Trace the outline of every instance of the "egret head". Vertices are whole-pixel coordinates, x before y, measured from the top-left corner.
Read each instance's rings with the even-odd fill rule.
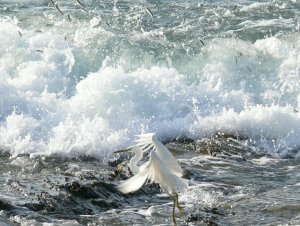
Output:
[[[138,173],[139,171],[139,166],[138,164],[141,159],[142,161],[143,155],[143,151],[141,151],[138,147],[134,146],[126,149],[113,152],[113,154],[128,153],[134,153],[134,155],[131,159],[129,163],[129,167],[132,172],[134,175]]]

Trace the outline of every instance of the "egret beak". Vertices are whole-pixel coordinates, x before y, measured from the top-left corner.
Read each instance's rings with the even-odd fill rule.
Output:
[[[114,150],[113,154],[118,154],[123,153],[132,152],[132,150],[133,146],[130,147],[126,149],[115,151]]]

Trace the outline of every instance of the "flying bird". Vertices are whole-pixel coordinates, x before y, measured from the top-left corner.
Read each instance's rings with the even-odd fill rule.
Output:
[[[178,198],[178,194],[186,192],[188,185],[188,180],[181,177],[183,172],[175,157],[171,153],[157,138],[154,133],[137,135],[136,145],[128,149],[114,152],[114,153],[131,152],[135,154],[129,163],[129,167],[134,176],[120,183],[117,187],[118,190],[125,194],[134,192],[141,188],[146,182],[159,184],[162,191],[170,196],[173,200],[173,213],[172,218],[174,225],[176,225],[175,210],[176,205],[181,212],[184,210],[179,205]],[[144,153],[149,152],[149,161],[141,163]]]
[[[76,1],[80,7],[84,10],[86,10],[86,7],[78,0],[76,0]]]
[[[151,8],[146,7],[146,11],[151,17],[153,21],[154,14],[153,16],[153,12],[149,9]]]
[[[59,9],[59,4],[57,3],[56,2],[55,6],[57,10],[58,10],[61,15],[65,15],[64,14],[60,8]]]

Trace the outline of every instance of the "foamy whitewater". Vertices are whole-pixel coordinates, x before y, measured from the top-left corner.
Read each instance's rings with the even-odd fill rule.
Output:
[[[135,134],[142,132],[157,132],[161,138],[173,138],[180,135],[198,139],[218,133],[227,133],[246,137],[263,151],[284,156],[289,152],[300,148],[300,115],[298,111],[300,104],[300,63],[299,4],[295,1],[257,3],[249,1],[247,6],[239,6],[242,2],[209,7],[202,3],[166,3],[174,12],[166,15],[166,8],[152,7],[153,19],[147,11],[151,4],[146,2],[132,3],[115,1],[113,5],[103,2],[86,1],[89,11],[84,11],[70,1],[61,1],[60,8],[70,15],[71,22],[46,1],[10,1],[1,3],[0,36],[0,92],[1,96],[0,119],[0,147],[15,156],[22,153],[45,155],[57,154],[66,156],[87,155],[99,157],[109,157],[112,151],[131,145]],[[260,15],[259,10],[273,10],[275,15]],[[298,157],[298,150],[292,153]]]
[[[0,170],[2,187],[0,191],[0,225],[133,225],[171,225],[169,200],[159,195],[159,189],[145,186],[143,192],[126,197],[115,190],[114,185],[128,176],[116,171],[115,157],[112,152],[134,145],[135,135],[144,132],[155,132],[161,141],[175,142],[172,150],[190,179],[190,189],[179,198],[184,203],[187,214],[177,218],[180,224],[198,225],[213,223],[220,225],[296,225],[300,223],[299,194],[300,166],[300,2],[296,0],[240,0],[226,1],[192,0],[188,1],[116,0],[0,0]],[[191,141],[187,146],[182,146],[185,141]]]

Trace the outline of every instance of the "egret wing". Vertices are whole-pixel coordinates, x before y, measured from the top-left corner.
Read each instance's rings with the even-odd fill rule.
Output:
[[[167,148],[167,147],[162,144],[157,138],[155,135],[152,137],[152,141],[154,145],[158,155],[168,166],[173,172],[175,174],[182,177],[183,171],[178,162],[177,161],[177,160]]]
[[[188,180],[184,179],[170,171],[167,165],[160,158],[156,152],[151,152],[150,155],[150,161],[148,166],[149,170],[149,175],[148,177],[151,183],[152,182],[158,183],[163,191],[164,192],[171,195],[174,193],[183,192],[187,189],[188,185]]]
[[[149,162],[143,164],[140,168],[138,173],[132,177],[120,183],[117,187],[118,190],[125,194],[136,191],[144,185],[147,180],[151,183],[158,183],[160,186],[163,192],[171,195],[174,193],[183,192],[187,189],[188,183],[187,185],[187,180],[182,178],[171,171],[170,170],[163,160],[161,160],[159,156],[155,151],[150,151],[150,157]]]
[[[138,135],[138,139],[136,141],[136,145],[140,147],[144,151],[146,151],[151,149],[155,149],[159,158],[164,162],[173,173],[181,177],[183,173],[183,171],[176,159],[168,149],[159,141],[154,133],[146,133],[148,134],[144,134]]]
[[[117,189],[121,192],[125,194],[136,191],[141,188],[149,177],[149,172],[148,167],[141,167],[140,171],[135,175],[128,179],[122,182],[118,185],[117,184]]]

